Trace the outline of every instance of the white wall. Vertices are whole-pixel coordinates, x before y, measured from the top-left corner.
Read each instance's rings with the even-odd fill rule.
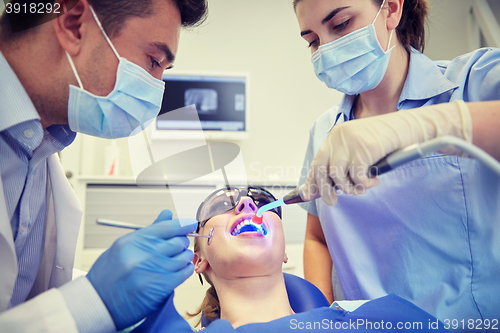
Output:
[[[467,33],[466,17],[472,1],[475,0],[430,0],[430,14],[428,18],[428,25],[426,45],[424,53],[434,60],[444,60],[451,59],[457,56],[471,51],[467,43]]]
[[[500,1],[498,0],[488,0],[489,5],[497,20],[498,22],[500,18]]]
[[[430,5],[430,13],[428,21],[427,39],[426,48],[424,53],[432,59],[437,60],[442,60],[451,59],[455,57],[469,52],[473,50],[468,43],[468,33],[467,16],[473,2],[478,0],[428,0]],[[487,0],[493,14],[498,22],[500,22],[500,0]]]

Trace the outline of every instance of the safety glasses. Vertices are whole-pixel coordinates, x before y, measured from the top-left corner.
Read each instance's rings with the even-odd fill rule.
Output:
[[[259,187],[230,187],[217,190],[208,196],[199,207],[197,213],[197,220],[202,228],[210,218],[235,209],[238,205],[242,197],[250,197],[258,208],[259,208],[271,202],[277,201],[276,199],[271,193],[264,189]],[[281,207],[276,208],[269,211],[276,213],[281,219]]]

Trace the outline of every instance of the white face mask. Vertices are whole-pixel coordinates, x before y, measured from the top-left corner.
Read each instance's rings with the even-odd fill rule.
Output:
[[[66,54],[80,87],[70,86],[68,106],[68,117],[71,130],[93,136],[104,138],[115,138],[128,137],[137,127],[143,127],[145,123],[156,117],[161,108],[164,91],[164,82],[153,77],[146,70],[122,57],[118,53],[108,37],[92,7],[89,7],[100,29],[119,61],[116,76],[116,81],[113,90],[105,97],[95,95],[85,90],[71,58],[67,52]]]
[[[330,43],[320,46],[317,51],[313,53],[312,60],[317,77],[324,82],[329,87],[349,95],[355,95],[373,89],[379,85],[385,75],[388,65],[392,49],[384,51],[378,41],[374,24],[378,17],[386,0],[384,0],[372,24],[344,36]],[[387,48],[389,47],[392,37],[392,30]]]

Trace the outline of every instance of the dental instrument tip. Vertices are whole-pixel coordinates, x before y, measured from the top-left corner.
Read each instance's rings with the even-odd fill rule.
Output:
[[[252,222],[254,222],[256,224],[262,224],[263,220],[263,215],[259,217],[258,214],[255,214],[252,218]]]
[[[209,238],[207,240],[207,245],[210,245],[210,242],[213,236],[214,228],[212,228],[209,234]]]
[[[199,237],[210,238],[213,236],[211,235],[205,235],[194,233],[190,233],[185,236],[194,237]]]

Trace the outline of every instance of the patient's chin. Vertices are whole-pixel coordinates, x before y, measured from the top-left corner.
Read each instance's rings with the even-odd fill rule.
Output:
[[[269,275],[281,270],[283,259],[283,252],[278,252],[261,249],[254,249],[253,252],[240,250],[227,256],[224,261],[219,261],[216,265],[212,264],[212,268],[221,276],[227,278],[243,277],[262,276]]]

